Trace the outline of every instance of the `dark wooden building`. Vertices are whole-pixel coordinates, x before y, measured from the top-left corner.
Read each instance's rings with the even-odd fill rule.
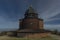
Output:
[[[38,17],[38,13],[36,13],[36,11],[31,7],[29,7],[26,11],[24,15],[24,18],[23,19],[19,19],[19,30],[24,29],[33,29],[31,30],[43,29],[43,19],[39,18]]]
[[[30,6],[26,11],[24,15],[24,18],[23,19],[19,19],[19,30],[17,32],[17,36],[25,36],[27,33],[27,35],[33,33],[40,33],[41,30],[43,30],[43,19],[39,18],[38,17],[38,13]]]

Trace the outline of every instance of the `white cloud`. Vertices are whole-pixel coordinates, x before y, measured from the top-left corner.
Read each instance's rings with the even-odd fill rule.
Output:
[[[60,18],[54,18],[52,19],[47,19],[43,22],[51,21],[58,20],[60,20]]]
[[[53,17],[54,16],[55,16],[60,13],[60,0],[50,0],[52,1],[49,0],[47,5],[45,2],[44,6],[42,5],[38,4],[37,6],[39,6],[38,8],[37,8],[40,15],[39,17],[43,18],[45,22],[46,21],[51,20],[49,18]],[[40,8],[41,5],[42,6],[44,7],[42,8]],[[40,14],[41,9],[42,11]]]
[[[7,20],[0,16],[0,29],[3,28],[18,28],[19,26],[18,25],[18,21],[15,21],[17,22]]]
[[[16,30],[19,26],[18,25],[18,21],[13,21],[9,20],[8,15],[4,12],[1,11],[0,13],[2,13],[0,16],[0,29],[3,28],[8,28],[8,29],[12,28],[12,29],[16,28]]]
[[[55,29],[60,30],[60,24],[58,25],[49,25],[45,24],[44,27],[46,29],[53,30],[57,30]]]

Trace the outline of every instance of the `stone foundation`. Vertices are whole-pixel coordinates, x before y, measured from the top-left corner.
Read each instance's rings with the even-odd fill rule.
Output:
[[[26,35],[25,38],[40,38],[49,36],[49,33],[38,33],[34,34]]]
[[[18,37],[29,38],[38,38],[45,37],[49,36],[50,33],[18,33],[17,35]]]

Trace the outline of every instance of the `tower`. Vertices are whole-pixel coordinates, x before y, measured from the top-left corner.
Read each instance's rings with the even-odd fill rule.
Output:
[[[38,13],[30,6],[26,11],[24,15],[24,18],[23,19],[19,19],[19,30],[23,29],[27,29],[34,30],[43,29],[43,19],[38,18]]]
[[[36,12],[32,7],[31,5],[26,11],[25,14],[25,18],[38,18],[38,14]]]

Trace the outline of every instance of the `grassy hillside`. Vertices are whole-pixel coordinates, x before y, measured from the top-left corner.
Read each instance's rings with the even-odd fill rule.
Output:
[[[49,37],[41,38],[18,38],[12,37],[2,36],[1,35],[0,40],[59,40],[53,37],[47,36]]]

